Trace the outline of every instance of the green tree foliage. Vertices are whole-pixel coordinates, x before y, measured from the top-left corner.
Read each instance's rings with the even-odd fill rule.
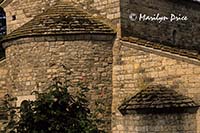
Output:
[[[36,96],[37,97],[35,101],[31,101],[27,100],[23,101],[20,107],[16,109],[13,105],[13,101],[17,99],[9,95],[6,95],[4,103],[9,116],[9,121],[6,123],[5,132],[14,133],[99,133],[104,131],[98,130],[96,122],[98,119],[91,112],[89,108],[89,103],[86,97],[86,93],[89,89],[80,84],[76,85],[76,91],[71,92],[70,94],[69,90],[73,89],[71,85],[66,83],[62,83],[57,80],[54,84],[49,87],[47,91],[43,93],[35,92]]]

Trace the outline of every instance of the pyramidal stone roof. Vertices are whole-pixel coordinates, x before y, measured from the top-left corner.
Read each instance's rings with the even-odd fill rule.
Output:
[[[83,10],[73,6],[66,2],[61,2],[51,7],[45,11],[41,14],[37,16],[33,19],[16,30],[7,35],[2,41],[4,42],[5,41],[18,38],[32,36],[51,35],[55,35],[76,34],[115,34],[114,30],[104,23],[98,20],[99,19],[92,16],[92,15]]]
[[[148,111],[156,112],[156,110],[163,110],[167,112],[167,110],[181,109],[179,110],[181,110],[185,108],[189,108],[198,107],[196,103],[191,99],[188,97],[181,94],[180,94],[174,90],[161,85],[151,85],[144,89],[139,92],[128,100],[123,103],[122,104],[119,108],[119,110],[122,114],[126,114],[131,112],[132,111],[139,111],[143,112]]]

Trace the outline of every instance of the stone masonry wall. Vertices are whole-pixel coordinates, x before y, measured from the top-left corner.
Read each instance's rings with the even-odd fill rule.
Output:
[[[63,0],[65,1],[72,2],[69,4],[74,4],[76,7],[77,5],[81,8],[87,11],[93,15],[94,16],[102,20],[106,23],[111,27],[112,27],[116,30],[118,34],[116,35],[120,36],[121,34],[120,16],[120,0]]]
[[[69,2],[70,4],[79,5],[81,9],[88,10],[92,15],[93,13],[95,17],[96,16],[104,18],[111,20],[114,24],[119,24],[120,11],[119,0],[111,0],[113,1],[107,0],[81,0],[82,1],[78,0],[13,0],[13,1],[4,7],[3,7],[6,13],[7,28],[7,32],[8,34],[14,30],[18,28],[24,24],[29,21],[35,16],[41,13],[46,9],[53,5],[57,2],[62,1]]]
[[[8,86],[7,85],[7,78],[8,70],[5,58],[4,60],[0,61],[0,99],[4,97],[3,96],[7,93]]]
[[[179,113],[175,113],[173,114],[136,114],[124,116],[124,117],[118,120],[119,125],[118,125],[114,128],[113,129],[113,133],[158,133],[196,133],[196,127],[197,125],[195,119],[196,119],[196,115],[195,114],[185,113],[181,114]]]
[[[8,93],[7,77],[8,71],[6,64],[6,60],[4,59],[5,60],[1,60],[0,63],[0,108],[2,105],[1,106],[2,102],[1,99],[3,98],[6,93]],[[4,111],[3,113],[0,109],[0,132],[2,129],[3,125],[2,125],[5,120]]]
[[[119,22],[120,14],[120,1],[118,0],[63,0],[65,1],[69,1],[75,4],[77,4],[84,9],[89,11],[91,13],[95,15],[95,14],[108,19],[112,21],[113,23],[117,23]]]
[[[9,76],[12,86],[12,93],[16,96],[26,96],[31,95],[31,91],[37,90],[41,91],[45,89],[50,81],[55,77],[64,75],[64,70],[62,67],[63,64],[73,72],[70,76],[72,82],[75,83],[81,81],[88,84],[91,89],[88,95],[92,105],[97,99],[101,99],[105,101],[105,107],[106,111],[102,116],[106,122],[102,125],[108,131],[110,131],[111,126],[111,112],[112,90],[112,41],[72,41],[55,41],[56,37],[51,37],[45,39],[37,37],[39,38],[31,38],[16,40],[18,41],[9,42],[12,46],[6,48],[6,56],[9,70],[10,70]],[[98,87],[98,90],[93,89],[94,86]],[[45,42],[46,39],[50,40]],[[50,41],[52,38],[54,41]]]
[[[59,0],[11,0],[13,1],[7,5],[5,5],[4,10],[6,13],[7,30],[7,34],[8,34],[14,30],[18,28],[24,24],[29,21],[35,16],[41,13],[50,6],[54,4],[57,1]]]
[[[176,58],[176,56],[172,54],[169,56],[161,51],[162,55],[154,50],[149,50],[149,48],[138,48],[137,44],[123,42],[115,43],[114,51],[113,74],[113,91],[112,114],[112,129],[114,133],[127,133],[129,132],[134,133],[138,133],[140,129],[143,131],[139,126],[142,125],[134,122],[141,120],[141,116],[124,116],[118,111],[118,107],[121,105],[122,101],[132,96],[138,92],[148,84],[160,84],[168,86],[173,86],[173,88],[178,88],[175,90],[182,94],[191,97],[198,105],[200,102],[200,82],[199,84],[200,76],[200,62],[198,61],[193,64],[193,61],[188,62],[186,61],[190,59],[183,60],[180,58]],[[200,133],[200,111],[198,111],[197,114],[183,114],[183,117],[187,117],[186,124],[193,126],[186,129],[182,129],[182,132],[187,132],[191,131],[193,133]],[[175,129],[176,125],[178,127],[178,122],[168,126],[169,130],[164,130],[171,133],[171,129]],[[167,119],[169,116],[158,116],[158,121],[162,119],[159,119],[162,117]],[[194,123],[190,125],[187,121]],[[130,119],[137,119],[131,122]],[[171,118],[176,119],[172,115]],[[160,131],[163,127],[159,127]],[[129,121],[129,124],[126,123]],[[162,126],[162,124],[159,125]]]
[[[200,17],[199,19],[200,13],[200,4],[191,0],[154,0],[121,0],[121,22],[122,36],[132,36],[164,44],[178,47],[179,48],[184,48],[193,50],[200,51],[200,33],[199,35],[200,27],[200,23],[199,25]],[[140,14],[148,16],[153,16],[159,14],[160,18],[165,16],[169,18],[169,20],[162,21],[160,24],[159,21],[143,21],[143,18],[139,22]],[[187,16],[188,20],[186,21],[175,21],[170,22],[171,14],[173,14],[177,17],[181,16]],[[130,14],[132,14],[132,18],[137,20],[131,22]],[[135,19],[134,13],[137,17]]]

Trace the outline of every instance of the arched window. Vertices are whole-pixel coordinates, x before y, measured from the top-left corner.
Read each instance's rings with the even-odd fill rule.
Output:
[[[1,6],[0,8],[0,38],[1,40],[3,36],[6,35],[6,14],[3,8]],[[2,47],[2,45],[0,45],[0,60],[4,59],[5,57],[5,51]]]
[[[6,14],[2,7],[0,7],[0,36],[2,36],[6,34]]]

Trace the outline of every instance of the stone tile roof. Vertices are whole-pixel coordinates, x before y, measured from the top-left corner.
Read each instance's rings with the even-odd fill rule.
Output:
[[[192,52],[192,50],[182,49],[174,47],[164,45],[159,43],[155,43],[150,41],[145,40],[133,37],[124,37],[120,40],[133,43],[144,46],[154,48],[152,49],[156,49],[168,52],[175,54],[177,54],[183,56],[187,56],[187,57],[195,59],[200,60],[200,55],[197,51],[193,50]]]
[[[4,38],[3,41],[14,39],[22,37],[32,36],[51,35],[55,35],[60,34],[58,35],[73,34],[115,34],[115,31],[107,25],[99,20],[99,19],[95,18],[91,15],[85,11],[83,11],[83,10],[73,6],[68,3],[64,3],[62,2],[49,8],[48,10],[37,16],[33,19],[27,23],[11,33]]]
[[[123,103],[122,104],[119,108],[120,112],[125,113],[129,111],[138,110],[145,110],[143,111],[150,109],[154,110],[164,109],[164,110],[176,108],[188,108],[197,107],[197,105],[193,100],[188,97],[184,96],[183,95],[178,93],[174,90],[161,85],[151,85],[144,89],[139,92],[128,100]]]

